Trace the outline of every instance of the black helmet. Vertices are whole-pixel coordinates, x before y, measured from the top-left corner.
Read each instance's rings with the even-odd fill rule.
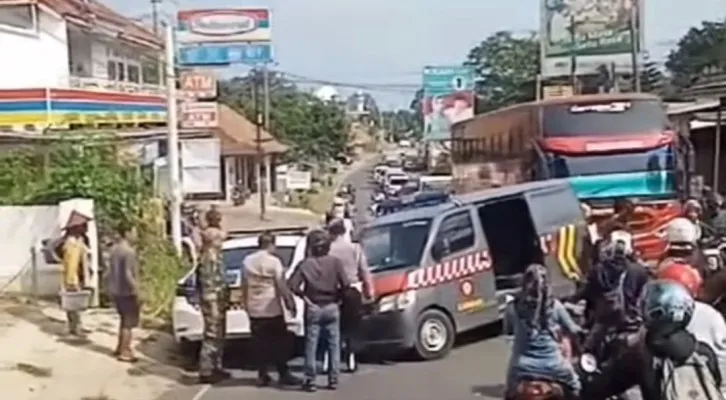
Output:
[[[320,256],[327,255],[330,249],[331,240],[329,234],[325,230],[317,229],[310,232],[307,237],[307,246],[309,251],[311,255],[316,256]]]

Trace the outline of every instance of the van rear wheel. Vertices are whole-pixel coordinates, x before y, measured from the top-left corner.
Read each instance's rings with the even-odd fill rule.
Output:
[[[421,313],[418,318],[414,348],[416,355],[423,360],[433,360],[443,358],[449,353],[453,346],[455,338],[455,332],[453,324],[450,318],[444,313],[436,309],[429,309]]]

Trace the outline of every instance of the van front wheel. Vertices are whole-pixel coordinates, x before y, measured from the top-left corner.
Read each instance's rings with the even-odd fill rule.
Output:
[[[453,324],[450,318],[444,313],[436,309],[429,309],[422,312],[418,319],[414,349],[418,357],[424,360],[431,360],[443,358],[448,354],[453,346],[455,338],[455,332]]]

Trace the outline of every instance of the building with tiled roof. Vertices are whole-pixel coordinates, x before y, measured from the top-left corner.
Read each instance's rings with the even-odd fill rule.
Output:
[[[97,0],[0,0],[0,47],[7,56],[0,65],[0,130],[18,130],[68,129],[79,126],[122,125],[147,125],[164,124],[166,117],[162,72],[163,40],[137,22],[114,11]]]

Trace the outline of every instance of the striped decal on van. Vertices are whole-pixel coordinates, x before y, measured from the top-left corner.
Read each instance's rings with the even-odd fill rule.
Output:
[[[488,251],[478,251],[441,263],[430,266],[418,268],[407,273],[406,290],[418,289],[437,285],[470,276],[477,273],[491,269],[492,265],[491,258]]]
[[[572,224],[568,224],[559,228],[556,232],[549,234],[540,236],[540,246],[544,255],[552,255],[556,260],[564,276],[575,281],[581,279],[582,274],[577,257],[577,247],[578,238],[576,225]]]

